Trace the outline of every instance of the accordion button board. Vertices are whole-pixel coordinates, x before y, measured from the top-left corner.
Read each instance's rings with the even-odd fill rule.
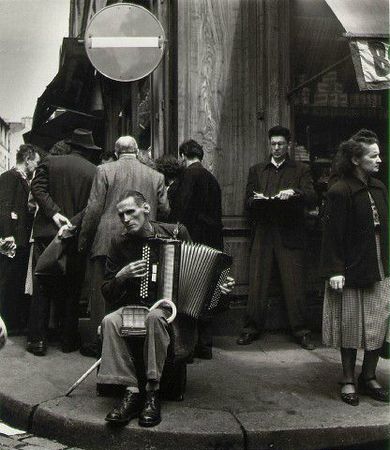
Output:
[[[141,300],[144,300],[148,298],[149,288],[149,276],[146,276],[141,279],[140,286],[140,296]],[[145,244],[142,248],[142,258],[146,263],[146,268],[148,275],[150,271],[150,253],[151,251],[150,246],[146,245]]]

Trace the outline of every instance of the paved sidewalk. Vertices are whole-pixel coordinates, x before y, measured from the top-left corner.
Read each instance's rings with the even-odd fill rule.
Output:
[[[350,407],[339,400],[337,383],[340,375],[339,353],[334,349],[320,348],[311,352],[301,349],[286,335],[269,334],[263,339],[245,347],[236,346],[234,337],[219,337],[215,339],[214,359],[210,361],[195,360],[194,364],[188,366],[188,383],[184,402],[164,402],[162,412],[164,421],[153,429],[140,428],[135,420],[122,429],[109,428],[103,420],[116,399],[97,397],[95,393],[95,376],[91,375],[70,397],[63,397],[66,390],[95,360],[81,356],[78,352],[63,354],[58,349],[50,348],[47,356],[40,358],[25,352],[23,338],[12,338],[0,355],[0,414],[4,420],[33,434],[55,439],[67,446],[95,449],[222,449],[259,450],[272,448],[286,450],[327,449],[351,445],[386,441],[390,436],[390,411],[388,405],[362,396],[360,406]],[[387,386],[390,375],[390,362],[381,360],[378,371],[378,379]]]

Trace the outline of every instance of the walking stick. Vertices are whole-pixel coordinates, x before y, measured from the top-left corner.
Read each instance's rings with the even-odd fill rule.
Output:
[[[65,396],[69,396],[71,392],[77,388],[95,369],[99,366],[101,362],[101,358],[95,362],[78,380],[74,383],[66,393]]]

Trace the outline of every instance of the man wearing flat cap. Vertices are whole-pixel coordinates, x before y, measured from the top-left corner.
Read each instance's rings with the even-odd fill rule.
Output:
[[[83,129],[74,129],[70,140],[66,141],[71,147],[71,153],[66,155],[48,156],[37,169],[31,186],[31,190],[39,208],[33,227],[34,248],[32,261],[36,264],[39,257],[52,240],[63,225],[80,225],[84,210],[87,204],[96,168],[91,161],[96,160],[96,155],[102,149],[95,145],[91,131]],[[79,349],[78,320],[78,305],[80,290],[84,274],[83,269],[85,265],[76,247],[68,251],[66,273],[60,283],[57,279],[52,291],[34,275],[33,288],[33,296],[30,309],[29,330],[27,344],[27,350],[38,356],[43,356],[46,352],[46,328],[48,317],[50,298],[60,299],[62,311],[61,336],[63,352],[70,352]]]

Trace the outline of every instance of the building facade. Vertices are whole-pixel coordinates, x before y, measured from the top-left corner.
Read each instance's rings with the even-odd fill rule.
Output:
[[[10,126],[5,120],[0,117],[0,174],[10,169]]]
[[[10,166],[13,167],[16,163],[16,154],[20,146],[20,145],[24,143],[23,134],[31,129],[32,117],[23,117],[20,122],[8,122],[10,129]]]
[[[329,0],[132,0],[135,4],[149,9],[161,22],[167,38],[167,48],[162,62],[150,76],[132,83],[120,83],[88,70],[88,60],[83,51],[82,39],[91,17],[102,8],[119,2],[115,0],[71,0],[69,37],[63,52],[63,66],[37,112],[48,111],[55,104],[100,118],[102,125],[96,128],[96,137],[106,150],[111,150],[118,135],[129,134],[135,136],[143,149],[152,146],[154,158],[168,153],[176,155],[181,141],[192,138],[201,143],[205,150],[204,164],[217,177],[222,189],[224,236],[226,249],[234,258],[233,274],[237,284],[235,289],[237,306],[244,304],[248,289],[250,230],[244,210],[244,193],[249,166],[269,158],[267,130],[277,124],[291,128],[294,140],[290,156],[311,165],[319,198],[325,189],[330,163],[339,142],[364,126],[372,128],[379,135],[382,142],[387,142],[385,93],[360,92],[356,79],[345,24],[329,5]],[[313,328],[320,324],[323,293],[323,284],[317,273],[320,233],[316,210],[308,213],[307,279],[309,316],[313,317]],[[270,327],[283,327],[282,306],[277,282],[269,303],[269,317],[275,319]],[[364,19],[363,8],[368,4],[366,0],[345,0],[343,4],[352,6],[352,12]],[[379,11],[386,9],[386,0],[371,0]],[[80,58],[77,68],[66,61],[75,61],[74,54]],[[62,100],[57,92],[69,92]],[[70,79],[77,88],[71,89]],[[65,106],[71,97],[73,103]],[[379,17],[389,16],[378,12]],[[374,18],[374,8],[369,12]],[[87,74],[83,79],[78,73]],[[80,95],[84,88],[87,95]]]

